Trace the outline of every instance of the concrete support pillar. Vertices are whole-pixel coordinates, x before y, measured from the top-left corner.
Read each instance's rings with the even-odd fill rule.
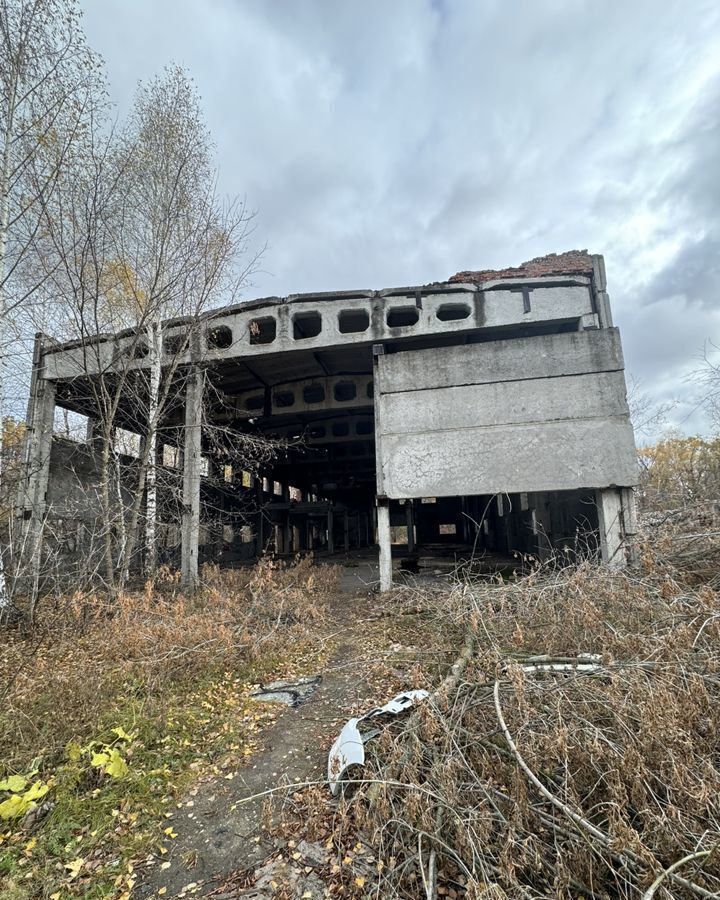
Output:
[[[283,553],[289,554],[292,552],[291,535],[292,534],[290,522],[290,513],[288,509],[284,514],[283,521]]]
[[[392,588],[392,565],[390,515],[389,502],[386,498],[377,498],[377,525],[379,550],[380,592],[386,592]]]
[[[621,498],[623,510],[623,523],[625,535],[625,554],[627,562],[635,565],[638,561],[638,554],[635,539],[639,529],[637,518],[637,510],[635,493],[632,488],[623,488],[621,491]]]
[[[629,556],[631,562],[633,555],[632,538],[637,531],[634,493],[630,489],[610,488],[596,491],[596,495],[601,553],[603,562],[612,568],[621,569],[627,565]]]
[[[415,540],[414,517],[414,508],[413,501],[408,499],[405,503],[408,553],[413,554],[415,551]]]
[[[265,542],[264,535],[264,503],[263,478],[261,474],[255,480],[255,489],[257,513],[256,514],[256,555],[258,558],[263,554]]]
[[[348,552],[350,547],[349,540],[349,517],[347,509],[344,512],[343,526],[344,530],[344,549],[346,553]]]
[[[536,541],[536,545],[535,550],[539,559],[544,560],[548,558],[552,552],[552,540],[550,516],[548,514],[546,499],[544,493],[536,493],[532,495],[532,499],[534,506],[532,510],[532,528]]]
[[[183,467],[183,494],[181,548],[181,579],[184,587],[194,589],[198,583],[198,571],[200,516],[201,440],[203,385],[203,372],[194,367],[189,373],[186,389]]]
[[[335,551],[334,536],[334,511],[331,503],[328,508],[327,517],[327,541],[328,551],[331,555]]]
[[[225,500],[224,462],[214,457],[209,457],[209,475],[213,489],[218,491],[216,503],[213,510],[213,520],[211,524],[211,535],[212,557],[213,561],[219,563],[222,555],[224,540],[224,530],[225,518],[224,514]]]
[[[34,372],[28,411],[27,430],[25,441],[25,459],[24,476],[20,488],[19,504],[21,516],[19,533],[21,554],[39,571],[42,536],[46,511],[46,499],[50,470],[50,461],[56,393],[56,384],[41,377],[41,372]]]
[[[298,527],[298,544],[299,542],[298,550],[302,552],[307,550],[308,546],[308,521],[307,516],[302,515]]]

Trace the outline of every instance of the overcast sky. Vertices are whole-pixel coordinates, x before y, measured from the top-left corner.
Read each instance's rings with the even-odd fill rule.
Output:
[[[686,382],[706,341],[720,342],[720,4],[715,0],[532,0],[83,0],[89,42],[107,61],[111,94],[121,114],[128,109],[138,79],[149,78],[170,61],[185,65],[196,81],[217,147],[221,190],[244,198],[257,213],[257,241],[269,246],[249,296],[419,284],[444,279],[461,269],[509,266],[540,254],[576,248],[604,253],[616,322],[622,329],[627,368],[658,398],[682,398],[672,417],[686,432],[704,428],[703,416],[692,412],[695,389]]]

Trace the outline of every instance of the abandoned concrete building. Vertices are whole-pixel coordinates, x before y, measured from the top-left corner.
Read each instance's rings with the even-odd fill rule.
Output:
[[[400,560],[444,553],[456,559],[493,554],[599,551],[607,564],[624,566],[635,528],[633,485],[638,481],[634,441],[628,410],[620,336],[611,319],[603,257],[576,251],[539,258],[506,271],[464,271],[446,281],[417,287],[271,297],[214,310],[203,317],[198,339],[184,352],[180,367],[185,379],[160,428],[159,466],[174,469],[179,479],[178,523],[166,522],[161,535],[170,560],[180,566],[185,583],[193,584],[204,561],[232,565],[268,553],[287,555],[311,551],[328,557],[362,548],[379,553],[380,589],[389,589]],[[37,337],[19,515],[25,535],[38,535],[44,521],[56,521],[64,555],[87,560],[86,538],[99,514],[92,427],[86,444],[52,435],[55,406],[93,418],[86,347],[80,342],[57,344]],[[206,433],[214,418],[239,434],[275,437],[286,443],[264,469],[242,471],[214,453]],[[95,338],[99,368],[134,337],[124,333]],[[166,351],[184,332],[185,322],[176,320],[163,327]],[[135,352],[130,368],[142,370],[148,359]],[[211,385],[216,401],[202,404],[203,386]],[[124,428],[122,400],[116,421]]]

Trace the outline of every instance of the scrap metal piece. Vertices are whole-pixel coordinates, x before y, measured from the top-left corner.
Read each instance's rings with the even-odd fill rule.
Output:
[[[413,690],[398,694],[383,706],[374,708],[360,717],[349,719],[331,748],[328,758],[328,779],[332,795],[336,797],[340,793],[341,784],[347,772],[354,766],[363,766],[365,761],[364,743],[381,733],[378,727],[359,728],[362,722],[368,725],[378,719],[400,715],[428,697],[429,693],[425,690]]]

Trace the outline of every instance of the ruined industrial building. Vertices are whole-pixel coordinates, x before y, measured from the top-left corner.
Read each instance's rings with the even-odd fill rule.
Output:
[[[605,562],[624,566],[635,529],[633,487],[637,479],[634,439],[628,411],[620,335],[612,323],[602,256],[575,252],[539,258],[512,270],[463,272],[444,282],[415,287],[294,295],[252,301],[206,313],[190,339],[185,320],[165,323],[165,353],[181,352],[175,393],[160,428],[159,467],[175,477],[176,496],[160,499],[162,558],[181,569],[185,583],[193,584],[204,561],[233,566],[266,553],[287,555],[312,551],[319,557],[367,548],[379,553],[381,589],[388,589],[401,559],[422,562],[424,556],[458,559],[494,554],[600,551]],[[111,376],[121,358],[130,376],[149,365],[137,333],[95,337],[90,355],[87,340],[58,345],[38,335],[19,514],[24,544],[36,553],[43,529],[52,536],[55,567],[89,565],[98,524],[98,461],[93,439],[93,378]],[[216,425],[228,433],[277,439],[279,449],[262,465],[225,458],[210,434]],[[51,436],[56,405],[88,417],[88,440],[84,443]],[[132,396],[137,380],[126,376],[117,410],[117,425],[143,436]]]

